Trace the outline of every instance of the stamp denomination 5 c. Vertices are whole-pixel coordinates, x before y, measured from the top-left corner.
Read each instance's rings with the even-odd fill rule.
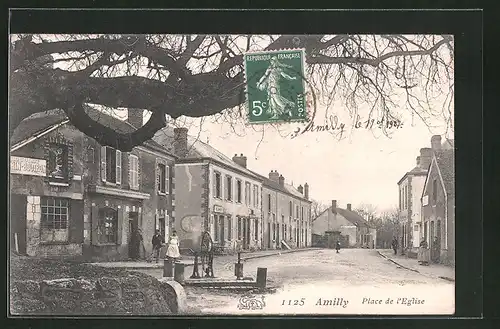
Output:
[[[244,57],[246,80],[248,114],[250,123],[262,123],[296,121],[303,121],[307,120],[304,68],[304,50],[300,49],[294,49],[292,50],[285,50],[254,53],[247,53]]]

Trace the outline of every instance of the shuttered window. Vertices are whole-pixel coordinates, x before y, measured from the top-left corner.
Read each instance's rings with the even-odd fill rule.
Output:
[[[221,174],[218,172],[214,172],[214,197],[218,198],[222,198],[221,191],[222,186],[222,181]]]
[[[135,189],[135,190],[139,189],[139,172],[138,168],[139,164],[138,157],[134,155],[129,155],[129,184],[131,189]]]
[[[101,180],[105,182],[116,184],[121,184],[122,178],[122,156],[121,151],[114,149],[110,147],[104,146],[101,149]]]

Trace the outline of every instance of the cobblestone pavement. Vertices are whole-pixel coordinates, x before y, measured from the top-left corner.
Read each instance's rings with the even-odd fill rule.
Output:
[[[267,300],[265,309],[251,311],[238,309],[242,294],[188,287],[185,288],[189,303],[198,314],[244,314],[248,313],[269,314],[441,314],[452,314],[454,310],[454,284],[441,279],[427,276],[404,269],[381,257],[376,250],[360,249],[345,249],[337,254],[335,250],[321,249],[273,256],[249,260],[244,263],[245,276],[255,277],[258,266],[268,268],[268,286],[278,287],[276,294],[266,295]],[[415,303],[427,299],[424,305],[416,305],[406,307],[362,304],[363,298],[372,298],[367,296],[386,299],[393,298],[395,304],[398,297],[413,298]],[[223,278],[234,278],[234,257],[224,256],[214,259],[215,276]],[[321,296],[331,298],[342,297],[351,303],[348,307],[321,307],[314,305]],[[281,306],[290,299],[297,300],[304,306]],[[156,276],[163,275],[160,270],[146,270],[150,274]],[[191,274],[192,268],[188,267],[185,274],[187,279]],[[301,302],[300,298],[306,298]]]

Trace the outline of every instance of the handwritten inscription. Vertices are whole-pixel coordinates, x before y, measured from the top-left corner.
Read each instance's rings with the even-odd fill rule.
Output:
[[[340,138],[342,138],[345,132],[346,128],[346,123],[342,122],[337,116],[329,116],[322,125],[318,125],[313,122],[311,122],[306,126],[304,128],[298,127],[296,129],[291,135],[292,139],[297,137],[307,132],[309,133],[322,132],[336,132],[340,134]],[[384,119],[380,120],[372,119],[362,120],[360,116],[357,116],[353,127],[355,129],[371,129],[375,128],[384,129],[399,129],[403,127],[403,123],[399,120],[395,119],[388,120]]]

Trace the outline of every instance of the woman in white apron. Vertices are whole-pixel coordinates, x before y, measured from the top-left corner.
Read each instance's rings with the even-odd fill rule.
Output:
[[[167,254],[166,252],[167,257],[174,261],[175,261],[180,257],[179,248],[179,240],[175,230],[172,234],[172,235],[169,240],[168,245]]]

